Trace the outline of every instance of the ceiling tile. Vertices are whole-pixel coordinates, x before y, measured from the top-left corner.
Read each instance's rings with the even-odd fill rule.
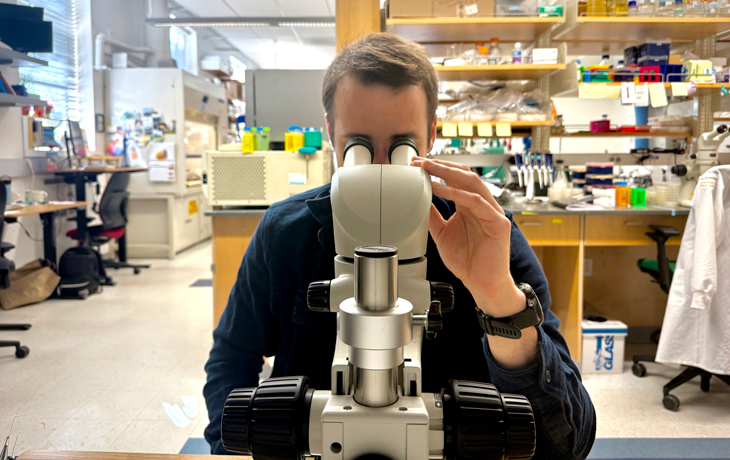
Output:
[[[238,16],[243,17],[277,17],[281,16],[281,13],[273,0],[223,0],[226,2],[235,10]]]
[[[178,3],[195,16],[200,17],[232,17],[236,14],[225,4],[223,0],[177,0]]]
[[[326,3],[322,0],[311,0],[307,1],[297,0],[273,0],[284,10],[285,16],[330,16]]]

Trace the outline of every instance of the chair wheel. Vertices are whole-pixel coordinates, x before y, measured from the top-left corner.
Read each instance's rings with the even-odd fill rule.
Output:
[[[139,268],[135,268],[134,267],[133,272],[135,275],[140,274],[141,270]]]
[[[669,394],[670,395],[665,395],[663,398],[663,404],[665,408],[671,411],[677,411],[680,405],[680,401],[676,396]]]
[[[639,363],[634,363],[632,366],[632,373],[638,377],[642,377],[646,376],[647,372],[646,368],[643,364]]]
[[[16,349],[16,350],[15,354],[17,358],[24,358],[28,355],[30,350],[27,346],[21,346]]]

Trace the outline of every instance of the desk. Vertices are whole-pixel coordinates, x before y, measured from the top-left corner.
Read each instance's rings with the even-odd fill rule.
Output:
[[[170,454],[134,453],[112,452],[85,452],[63,451],[47,451],[33,450],[25,452],[18,457],[18,460],[191,460],[230,459],[230,456],[226,456]],[[239,459],[252,459],[248,456],[240,456]]]
[[[52,262],[54,266],[58,263],[54,230],[54,221],[55,213],[64,210],[75,209],[79,212],[87,206],[87,201],[78,201],[74,202],[50,202],[46,204],[28,205],[15,209],[6,210],[4,216],[5,221],[15,221],[17,218],[32,215],[40,215],[43,226],[44,254],[44,258]]]
[[[617,310],[612,306],[608,313],[621,319],[621,314],[637,307],[647,305],[646,312],[641,312],[648,323],[660,322],[666,297],[658,288],[651,285],[649,276],[641,273],[636,266],[636,260],[641,257],[656,258],[655,243],[644,234],[649,231],[649,225],[671,225],[683,232],[689,208],[636,207],[601,210],[568,211],[548,204],[531,205],[510,204],[504,207],[512,212],[514,219],[538,257],[548,279],[552,301],[551,309],[561,320],[561,330],[575,359],[580,361],[582,341],[581,323],[584,313],[585,284],[588,279],[590,297],[600,299],[603,304],[618,303]],[[266,209],[224,209],[205,212],[213,218],[213,275],[214,327],[218,323],[234,283],[243,254]],[[668,240],[667,245],[670,258],[677,249],[682,236]],[[585,278],[586,253],[591,261],[593,275]],[[642,253],[636,257],[636,250]]]
[[[146,171],[148,168],[138,167],[119,167],[97,166],[90,166],[85,168],[47,171],[45,173],[51,173],[63,177],[65,182],[71,184],[75,185],[75,196],[77,200],[82,201],[86,200],[85,182],[95,182],[99,174],[130,172],[128,173]],[[77,232],[79,240],[86,241],[87,225],[86,208],[78,210],[76,219],[77,221]],[[120,260],[123,258],[120,253]]]

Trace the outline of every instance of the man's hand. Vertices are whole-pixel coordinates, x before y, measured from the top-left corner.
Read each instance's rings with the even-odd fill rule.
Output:
[[[445,185],[433,182],[433,194],[456,203],[456,212],[446,221],[432,203],[430,212],[429,229],[446,267],[460,279],[469,290],[482,311],[497,318],[509,316],[526,309],[526,299],[516,286],[509,270],[511,223],[479,176],[471,172],[467,166],[446,161],[417,158],[410,165],[421,167],[431,175],[444,179]],[[491,353],[505,367],[516,368],[525,366],[537,360],[537,334],[535,328],[526,328],[520,340],[488,336]]]

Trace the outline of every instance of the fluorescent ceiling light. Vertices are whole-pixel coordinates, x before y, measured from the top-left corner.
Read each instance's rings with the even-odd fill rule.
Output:
[[[146,19],[147,23],[156,27],[169,27],[173,26],[184,27],[326,27],[330,28],[335,27],[335,17],[288,17],[282,18],[260,17],[252,18],[222,17],[206,18],[192,17],[190,18],[152,18]]]

